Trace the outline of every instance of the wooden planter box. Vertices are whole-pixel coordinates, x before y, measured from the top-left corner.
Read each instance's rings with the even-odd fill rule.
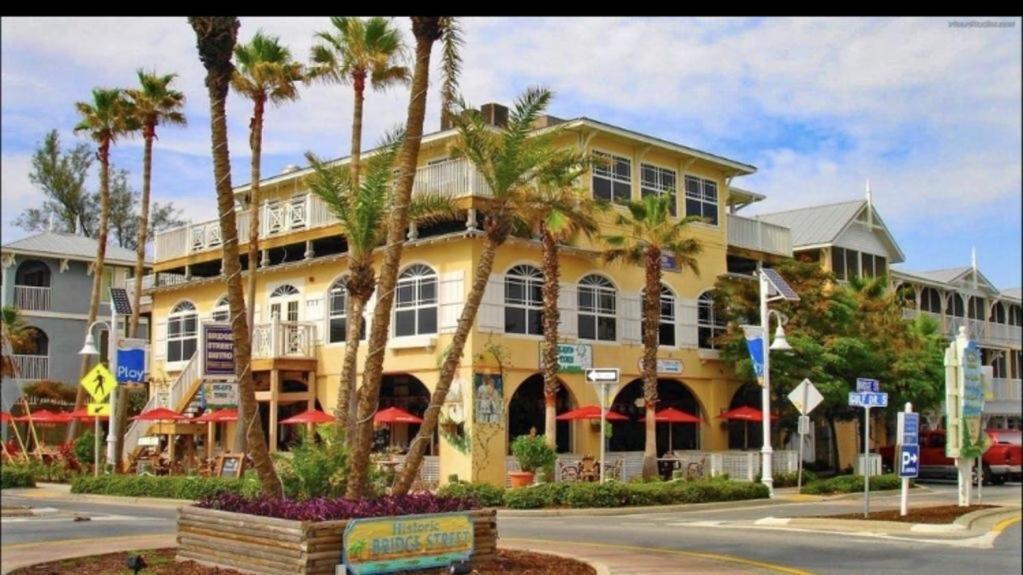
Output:
[[[186,506],[179,508],[177,538],[179,546],[176,557],[177,561],[190,560],[207,565],[229,568],[244,572],[269,575],[333,575],[341,557],[342,539],[348,520],[332,521],[297,521]],[[496,509],[469,511],[474,524],[475,551],[471,561],[475,563],[496,558]]]

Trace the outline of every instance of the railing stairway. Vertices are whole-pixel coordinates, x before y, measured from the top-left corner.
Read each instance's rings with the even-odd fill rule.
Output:
[[[169,391],[169,397],[156,393],[151,393],[148,401],[142,411],[146,411],[160,407],[168,408],[180,413],[197,410],[199,405],[193,405],[197,393],[203,381],[201,374],[201,363],[198,350],[191,358],[179,375],[171,384]],[[125,433],[123,454],[124,452],[126,459],[137,454],[139,440],[148,433],[149,429],[156,422],[148,421],[133,421]],[[165,396],[167,405],[164,405]]]

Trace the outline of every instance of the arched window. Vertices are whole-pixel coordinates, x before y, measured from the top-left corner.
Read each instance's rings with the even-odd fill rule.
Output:
[[[580,280],[578,291],[578,332],[579,338],[601,341],[616,341],[616,291],[612,283],[607,279],[598,275],[588,275]]]
[[[676,300],[674,292],[665,285],[661,285],[660,302],[659,345],[664,346],[676,346]]]
[[[168,318],[167,335],[167,362],[175,362],[189,360],[195,352],[197,347],[197,336],[198,316],[195,305],[188,301],[182,301],[173,308]]]
[[[938,290],[934,288],[926,287],[921,292],[921,310],[938,314],[942,313],[942,297]]]
[[[227,322],[230,318],[230,312],[228,298],[226,295],[218,299],[213,309],[211,316],[213,321],[222,322]]]
[[[963,298],[957,293],[952,293],[949,298],[945,312],[947,316],[963,317],[965,313]]]
[[[1018,304],[1014,304],[1009,306],[1009,322],[1008,320],[1009,325],[1019,326],[1023,324],[1023,308]]]
[[[16,272],[15,285],[19,286],[36,287],[49,287],[51,274],[49,266],[41,261],[35,260],[27,260],[19,265]]]
[[[972,296],[968,298],[968,317],[972,319],[981,320],[985,320],[984,308],[987,306],[984,298],[976,296]]]
[[[345,342],[346,338],[347,323],[346,310],[345,308],[348,296],[346,285],[347,277],[342,277],[335,281],[328,290],[329,304],[328,316],[329,326],[329,343]],[[360,318],[360,339],[365,339],[365,318]]]
[[[399,337],[432,334],[437,333],[437,273],[429,267],[421,264],[415,264],[403,271],[399,277],[396,289],[395,314],[395,335]]]
[[[1001,302],[995,302],[992,306],[989,321],[994,323],[1005,324],[1007,320],[1006,316],[1005,305]]]
[[[297,322],[299,318],[300,291],[291,284],[283,284],[274,289],[270,296],[270,314],[271,318],[275,316],[279,317],[281,321],[293,322]]]
[[[714,307],[714,300],[713,293],[709,291],[700,296],[698,302],[698,344],[701,349],[716,349],[715,339],[724,333],[726,325],[723,319],[719,317]]]
[[[505,332],[521,334],[542,335],[542,320],[543,302],[542,291],[543,279],[542,272],[536,267],[529,265],[517,265],[508,272],[505,278]]]
[[[12,350],[14,354],[19,355],[44,356],[48,356],[48,335],[42,330],[33,326],[25,327],[24,337],[12,338]]]

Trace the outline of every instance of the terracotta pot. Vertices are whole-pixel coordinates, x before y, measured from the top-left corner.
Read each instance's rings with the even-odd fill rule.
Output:
[[[526,487],[532,484],[534,479],[534,472],[517,471],[519,472],[508,472],[512,488],[522,487]]]

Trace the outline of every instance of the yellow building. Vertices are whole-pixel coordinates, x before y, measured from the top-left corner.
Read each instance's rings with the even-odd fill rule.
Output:
[[[536,128],[560,127],[560,143],[609,158],[607,165],[594,170],[585,183],[595,197],[615,201],[676,191],[677,215],[701,215],[707,222],[692,225],[693,233],[703,244],[698,276],[667,266],[663,284],[659,388],[662,406],[673,406],[701,417],[701,425],[673,425],[673,449],[725,450],[742,440],[742,428],[730,427],[716,416],[745,399],[729,367],[719,360],[710,339],[724,327],[715,320],[709,292],[720,274],[748,272],[747,262],[792,256],[791,240],[785,227],[741,217],[733,212],[763,197],[734,187],[733,179],[755,172],[750,165],[585,118],[564,121],[545,116]],[[336,402],[344,335],[345,237],[322,201],[307,191],[308,170],[292,168],[261,182],[261,255],[258,270],[253,363],[262,417],[272,448],[285,447],[292,431],[278,421],[314,406],[331,412]],[[509,440],[534,428],[543,433],[543,400],[540,370],[540,246],[536,240],[515,238],[499,249],[491,280],[469,339],[428,465],[429,475],[504,483]],[[398,406],[420,416],[435,385],[441,356],[454,331],[482,245],[479,212],[489,191],[466,159],[448,159],[448,146],[457,133],[449,128],[423,137],[414,192],[433,191],[456,197],[463,214],[455,221],[409,228],[386,355],[380,407]],[[619,367],[623,379],[612,408],[632,418],[629,423],[615,425],[610,449],[631,452],[643,450],[639,373],[642,270],[626,265],[603,264],[596,245],[581,243],[561,250],[560,334],[564,364],[557,411],[598,403],[595,388],[583,381],[582,367]],[[153,287],[153,373],[167,385],[151,400],[184,411],[195,401],[203,376],[203,324],[226,320],[226,291],[221,275],[220,224],[214,219],[157,235]],[[558,424],[558,451],[594,455],[599,449],[597,426],[585,421]],[[237,189],[239,230],[247,230],[246,185]],[[417,426],[398,425],[388,440],[401,446],[415,433]],[[481,110],[499,126],[507,110],[489,103]],[[668,426],[658,426],[658,451],[668,450]],[[138,426],[128,433],[129,446],[147,431]],[[751,429],[750,448],[759,446],[759,436]]]

